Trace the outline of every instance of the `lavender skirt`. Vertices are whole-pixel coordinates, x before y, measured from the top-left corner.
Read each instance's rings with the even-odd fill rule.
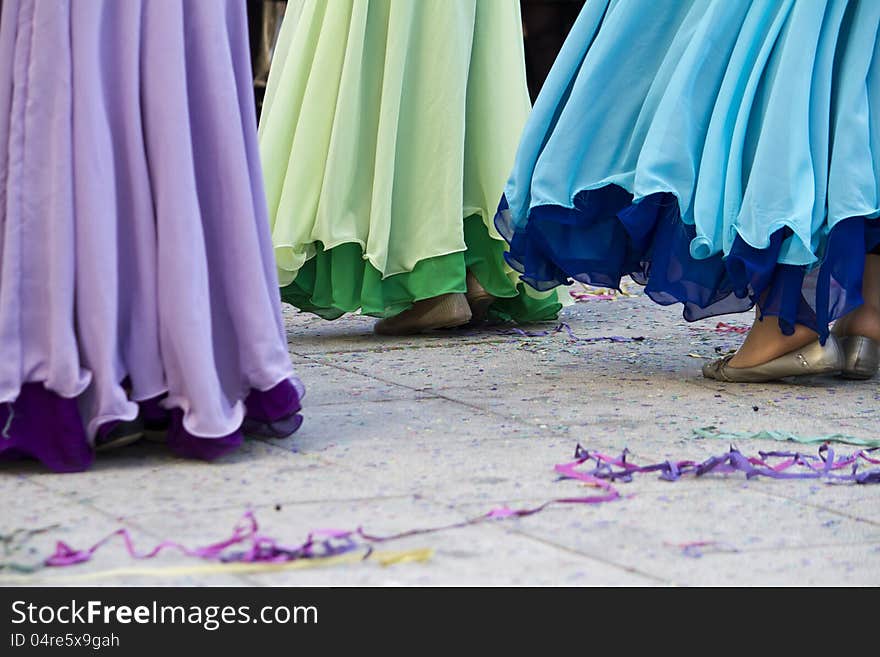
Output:
[[[95,435],[109,423],[136,419],[147,411],[167,413],[168,443],[179,454],[212,458],[240,444],[243,431],[276,434],[297,429],[303,388],[292,372],[282,320],[258,154],[244,1],[130,0],[1,0],[0,12],[0,457],[34,456],[55,470],[81,470],[91,465]]]

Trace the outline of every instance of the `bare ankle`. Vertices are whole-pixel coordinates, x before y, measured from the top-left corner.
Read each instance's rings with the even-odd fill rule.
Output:
[[[804,347],[817,339],[818,335],[806,326],[796,325],[794,332],[790,335],[786,335],[782,332],[777,317],[766,317],[762,320],[756,320],[744,343],[731,360],[730,367],[738,368],[753,367],[773,360],[783,355]]]

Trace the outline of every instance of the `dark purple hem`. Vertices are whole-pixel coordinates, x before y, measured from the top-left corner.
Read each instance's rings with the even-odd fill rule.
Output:
[[[18,398],[12,403],[0,404],[0,459],[36,458],[50,469],[57,472],[76,472],[88,469],[94,460],[94,453],[88,442],[77,404],[76,399],[65,398],[47,390],[41,383],[27,383],[22,386]]]
[[[31,458],[38,460],[55,472],[76,472],[88,469],[94,461],[94,451],[88,441],[76,400],[64,398],[48,390],[40,383],[23,384],[17,399],[13,403],[0,404],[0,460]],[[183,427],[183,412],[179,409],[166,410],[159,405],[164,395],[140,403],[141,415],[146,431],[167,431],[167,442],[170,449],[179,456],[211,461],[241,446],[245,433],[269,437],[285,437],[295,432],[302,423],[301,408],[302,387],[291,380],[285,380],[267,391],[252,390],[246,400],[246,417],[242,427],[229,435],[217,438],[203,438],[192,435]],[[99,428],[99,435],[106,435],[119,421],[111,421]]]

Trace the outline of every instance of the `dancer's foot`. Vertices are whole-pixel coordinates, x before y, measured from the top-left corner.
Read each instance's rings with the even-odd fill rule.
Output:
[[[162,407],[161,402],[168,397],[164,392],[162,395],[146,400],[140,402],[140,416],[144,424],[144,437],[148,442],[159,443],[163,443],[167,442],[167,432],[170,426],[170,411]]]
[[[870,338],[876,342],[880,342],[880,306],[866,304],[860,306],[835,322],[832,332],[839,337],[858,336]]]
[[[818,334],[802,325],[796,325],[793,335],[783,335],[777,317],[768,316],[761,320],[756,318],[744,342],[740,348],[728,363],[730,368],[750,368],[770,362],[782,356],[799,350],[814,342],[818,339]]]
[[[756,318],[745,341],[736,354],[706,363],[702,369],[704,377],[729,382],[768,382],[793,376],[841,373],[843,366],[843,351],[835,336],[830,336],[824,345],[820,344],[816,333],[804,326],[797,325],[792,335],[783,335],[777,317],[766,317],[762,320]]]
[[[805,346],[783,354],[771,360],[750,367],[731,367],[732,355],[706,363],[702,369],[704,377],[726,382],[753,383],[769,382],[796,376],[828,374],[836,374],[842,372],[844,361],[843,352],[835,336],[830,335],[823,346],[817,339]]]
[[[844,354],[844,366],[841,374],[846,378],[861,380],[869,379],[875,376],[880,368],[880,307],[873,303],[865,303],[843,317],[836,322],[832,332],[839,338]]]
[[[484,323],[488,318],[489,308],[497,298],[487,292],[472,273],[468,270],[466,278],[467,288],[466,298],[472,314],[472,318],[470,324],[475,325]]]
[[[95,440],[95,445],[96,451],[102,452],[123,447],[138,441],[144,436],[144,426],[142,421],[138,417],[134,420],[128,421],[112,421],[104,424],[99,427]]]
[[[461,293],[452,293],[415,302],[412,307],[395,316],[378,321],[374,327],[374,332],[381,335],[408,335],[436,329],[451,328],[462,326],[471,320],[472,314],[465,295]]]

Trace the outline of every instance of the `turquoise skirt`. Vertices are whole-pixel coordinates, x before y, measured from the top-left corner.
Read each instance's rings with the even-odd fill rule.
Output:
[[[686,320],[745,310],[757,303],[763,313],[778,316],[785,333],[801,322],[825,336],[829,322],[860,304],[864,254],[880,243],[880,58],[880,1],[835,0],[730,2],[726,0],[590,0],[585,6],[545,84],[527,124],[495,224],[510,244],[509,262],[529,285],[543,290],[574,280],[617,288],[622,275],[632,275],[661,304],[683,303]]]

